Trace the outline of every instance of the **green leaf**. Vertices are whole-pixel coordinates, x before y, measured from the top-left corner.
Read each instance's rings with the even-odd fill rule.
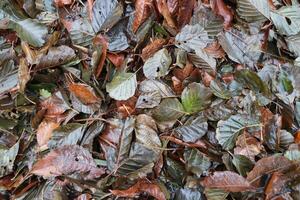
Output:
[[[218,97],[224,99],[230,99],[231,97],[231,93],[228,89],[227,91],[225,84],[221,83],[221,82],[216,80],[212,80],[210,83],[210,87],[213,94]]]
[[[232,164],[233,162],[233,164],[236,168],[240,175],[244,176],[244,178],[247,174],[247,173],[251,171],[254,166],[254,165],[251,160],[249,160],[246,156],[242,155],[233,155]]]
[[[299,6],[295,5],[291,5],[293,6],[284,6],[277,10],[271,12],[271,19],[279,32],[282,34],[289,36],[292,35],[296,35],[300,30],[300,10]]]
[[[137,85],[136,74],[132,73],[126,73],[122,72],[124,73],[119,73],[114,76],[112,81],[111,82],[106,84],[106,89],[110,96],[111,97],[117,100],[126,100],[133,96],[135,93],[135,92]]]
[[[187,113],[194,113],[203,110],[209,106],[211,102],[211,100],[212,94],[210,89],[199,83],[191,83],[184,89],[181,95],[181,98],[184,109]]]
[[[184,110],[182,105],[177,98],[167,98],[163,100],[162,101],[159,106],[158,106],[154,109],[153,110],[152,115],[154,119],[160,122],[168,121],[172,121],[176,120],[185,114]]]
[[[47,91],[49,90],[44,89],[40,89],[39,92],[40,96],[41,96],[46,99],[47,98],[51,96],[52,96],[51,92]]]
[[[52,136],[48,143],[49,148],[53,148],[65,145],[70,145],[77,144],[82,137],[84,132],[83,130],[83,126],[82,124],[74,123],[69,123],[58,128],[53,131]]]
[[[12,148],[6,149],[0,149],[0,177],[2,177],[13,171],[14,161],[18,153],[19,149],[19,142],[18,142],[11,147]]]
[[[233,115],[225,121],[221,120],[218,122],[216,132],[216,137],[218,141],[222,146],[224,149],[228,150],[232,149],[235,145],[236,139],[239,135],[245,128],[252,127],[259,127],[260,125],[255,120],[247,118],[248,117],[239,114],[237,115]]]
[[[185,142],[190,142],[194,143],[195,142],[199,139],[205,135],[208,130],[208,123],[205,121],[204,121],[202,116],[200,116],[195,119],[189,120],[183,125],[175,129],[176,135],[177,137],[181,139]]]
[[[196,25],[187,25],[181,29],[181,31],[176,35],[175,39],[177,46],[184,49],[189,52],[196,50],[200,48],[205,48],[207,45],[208,44],[212,42],[213,40],[209,38],[207,33],[203,27],[199,24],[194,24]]]
[[[162,49],[158,51],[153,55],[153,56],[146,60],[146,61],[143,67],[143,72],[145,76],[149,79],[154,79],[158,77],[162,77],[168,74],[170,65],[171,65],[172,61],[172,59],[167,49]]]
[[[45,38],[48,32],[47,27],[43,25],[32,19],[27,19],[23,20],[16,20],[10,21],[9,27],[15,31],[17,32],[17,34],[22,40],[26,41],[31,45],[35,47],[42,47],[45,42]]]
[[[196,149],[189,149],[184,152],[184,157],[186,165],[186,170],[193,173],[197,176],[199,177],[210,168],[212,164],[209,158]]]
[[[270,91],[268,87],[260,78],[256,73],[248,69],[243,69],[238,71],[237,71],[235,75],[236,75],[236,80],[240,83],[244,85],[254,91],[257,92],[261,93],[267,96],[270,95]]]

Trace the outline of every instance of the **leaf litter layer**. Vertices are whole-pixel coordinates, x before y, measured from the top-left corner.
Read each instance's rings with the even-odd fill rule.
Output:
[[[300,199],[299,187],[300,155],[300,2],[295,0],[1,0],[0,8],[0,199],[32,200],[49,199],[128,199],[189,200],[256,199],[261,200],[288,199]]]

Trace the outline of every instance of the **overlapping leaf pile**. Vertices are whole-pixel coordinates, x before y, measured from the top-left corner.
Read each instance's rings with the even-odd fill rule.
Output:
[[[30,200],[35,199],[159,199],[191,200],[254,199],[300,199],[300,2],[295,0],[67,0],[0,0],[0,199]]]

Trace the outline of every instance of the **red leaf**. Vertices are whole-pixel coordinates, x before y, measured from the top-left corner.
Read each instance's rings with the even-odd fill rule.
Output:
[[[233,12],[224,2],[224,0],[211,0],[210,3],[211,9],[218,15],[222,16],[224,20],[224,26],[225,30],[228,30],[232,25],[233,16]]]
[[[91,179],[99,177],[106,172],[103,168],[98,168],[90,153],[85,149],[77,145],[66,145],[53,150],[40,160],[36,162],[32,168],[31,173],[48,178],[49,177],[53,177],[63,175],[79,174],[84,175],[83,178],[86,179]]]
[[[69,91],[77,97],[82,103],[87,104],[92,104],[96,103],[100,100],[95,94],[92,88],[89,86],[85,84],[77,83],[69,83],[68,86]]]
[[[141,180],[136,183],[136,184],[125,190],[111,190],[111,193],[116,196],[121,197],[127,197],[132,198],[138,195],[139,193],[144,192],[145,192],[154,197],[158,200],[164,200],[166,199],[165,195],[157,184],[149,182],[144,180]]]
[[[153,0],[136,0],[135,3],[135,12],[133,24],[133,32],[135,33],[143,22],[144,22],[150,17],[151,13],[151,8],[153,5]]]
[[[228,171],[224,171],[222,172],[216,172],[211,176],[205,178],[201,183],[203,187],[221,189],[230,192],[240,192],[252,190],[254,189],[254,187],[250,185],[250,184],[245,178],[234,172]]]

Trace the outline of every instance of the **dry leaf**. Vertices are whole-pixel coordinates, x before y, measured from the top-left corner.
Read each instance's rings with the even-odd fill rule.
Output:
[[[125,118],[131,115],[135,112],[135,105],[137,101],[137,97],[134,96],[128,99],[129,100],[120,101],[116,101],[117,111],[118,109],[119,115],[122,117],[120,118]]]
[[[278,156],[274,155],[275,156],[266,157],[261,159],[256,163],[254,167],[249,173],[247,177],[247,179],[251,184],[252,185],[258,187],[261,179],[263,175],[271,174],[275,172],[282,172],[293,167],[294,167],[294,163],[286,158],[282,156]]]
[[[162,48],[164,44],[166,44],[167,41],[165,39],[159,38],[155,38],[157,39],[152,40],[152,42],[147,45],[147,46],[143,48],[141,58],[142,56],[143,61],[145,61],[152,56],[153,56],[153,54]]]
[[[159,12],[162,14],[167,23],[171,28],[176,29],[176,25],[174,19],[173,19],[171,14],[168,8],[167,1],[168,0],[156,0]]]
[[[143,22],[144,22],[150,17],[152,8],[153,6],[153,0],[136,0],[135,3],[135,11],[133,25],[132,24],[133,32],[135,33]]]
[[[43,147],[43,146],[47,145],[48,142],[52,136],[53,131],[60,126],[60,123],[53,119],[44,119],[40,124],[37,129],[37,140],[39,147]]]
[[[19,79],[19,87],[21,88],[18,90],[22,93],[24,93],[26,86],[27,83],[30,79],[30,72],[26,61],[23,57],[20,61],[19,68],[19,73],[18,71]]]
[[[100,46],[102,47],[101,52],[101,54],[97,68],[95,70],[95,76],[98,77],[100,76],[103,69],[103,68],[105,61],[107,55],[108,43],[105,37],[101,35],[97,35],[99,36],[95,37],[93,42],[95,46]]]
[[[105,170],[102,168],[98,168],[90,153],[82,147],[77,145],[65,145],[53,150],[40,160],[37,161],[33,166],[30,173],[37,175],[42,176],[46,178],[64,175],[72,175],[77,174],[81,175],[85,179],[93,179],[99,177],[105,173]]]
[[[224,0],[211,0],[210,3],[211,8],[214,12],[214,13],[223,17],[224,21],[224,26],[225,30],[229,30],[229,29],[232,25],[233,16],[233,12],[224,2]]]
[[[69,91],[77,97],[82,103],[87,104],[92,104],[96,103],[100,101],[100,98],[98,98],[91,87],[85,84],[77,83],[69,83],[68,86]]]
[[[157,184],[149,182],[145,180],[139,180],[138,182],[129,188],[125,190],[111,190],[111,193],[116,196],[121,197],[126,197],[133,198],[142,192],[145,192],[154,197],[155,199],[160,200],[164,200],[166,199],[165,195]]]
[[[189,24],[193,12],[194,6],[196,2],[195,0],[180,0],[179,2],[178,11],[177,20],[177,24],[178,28],[182,28],[184,25]]]
[[[111,63],[112,61],[113,65],[119,69],[121,68],[124,62],[125,58],[124,54],[120,53],[119,54],[111,53],[107,53],[107,57],[110,61]]]
[[[54,0],[55,5],[59,7],[61,7],[72,4],[73,2],[73,0]]]
[[[209,55],[215,58],[224,58],[225,56],[225,52],[221,46],[217,41],[215,41],[209,45],[208,46],[204,48],[204,51]]]
[[[210,176],[205,178],[201,183],[203,187],[219,189],[224,190],[230,192],[242,192],[247,191],[254,190],[254,187],[250,185],[250,183],[243,177],[236,173],[229,171],[223,171],[221,172],[214,172],[214,174]]]

